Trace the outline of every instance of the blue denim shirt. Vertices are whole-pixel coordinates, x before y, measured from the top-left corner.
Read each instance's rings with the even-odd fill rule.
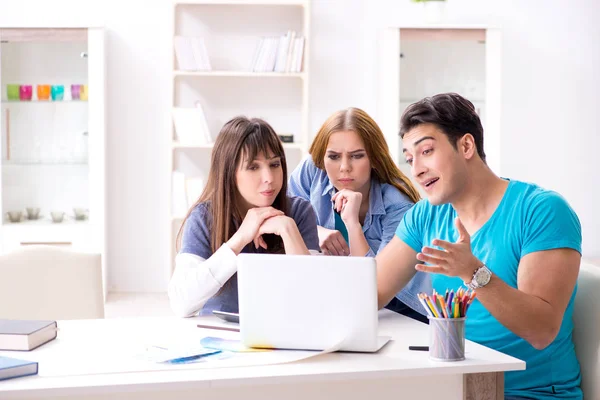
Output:
[[[405,212],[413,206],[412,201],[395,187],[389,184],[381,184],[374,176],[371,181],[369,207],[363,223],[363,232],[370,248],[365,257],[375,257],[393,237],[398,226]],[[309,200],[315,210],[318,225],[328,229],[335,229],[335,215],[331,198],[335,192],[334,186],[329,179],[326,172],[316,167],[309,154],[291,174],[288,189],[289,195],[296,196]],[[418,299],[417,294],[421,292],[431,293],[431,285],[429,276],[422,272],[418,272],[405,288],[396,295],[398,299],[420,313],[426,316],[426,313]]]

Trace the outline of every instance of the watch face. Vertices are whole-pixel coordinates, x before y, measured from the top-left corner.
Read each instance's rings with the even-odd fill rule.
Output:
[[[487,284],[489,281],[491,277],[491,271],[487,268],[484,266],[478,270],[474,277],[475,280],[479,286],[483,286]]]

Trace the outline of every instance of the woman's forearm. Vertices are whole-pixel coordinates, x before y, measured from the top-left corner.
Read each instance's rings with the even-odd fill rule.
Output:
[[[171,307],[175,314],[182,317],[194,316],[204,305],[208,299],[215,295],[218,291],[231,277],[237,270],[236,255],[227,245],[223,245],[219,250],[206,260],[194,254],[181,253],[176,256],[176,268],[167,288]]]
[[[350,251],[350,256],[364,256],[370,251],[370,247],[365,237],[360,223],[351,223],[345,225],[348,232]]]
[[[306,255],[310,254],[298,229],[294,222],[293,224],[288,224],[285,229],[281,233],[281,237],[284,243],[285,250],[286,254],[293,255]]]

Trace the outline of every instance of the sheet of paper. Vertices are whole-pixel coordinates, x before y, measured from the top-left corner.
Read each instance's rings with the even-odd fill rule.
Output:
[[[205,351],[210,352],[216,349],[205,349],[200,345],[202,338],[179,347],[170,349],[161,342],[158,346],[164,348],[165,353],[161,354],[156,348],[157,344],[148,343],[144,345],[114,347],[109,351],[75,351],[62,353],[60,358],[56,357],[56,353],[39,354],[39,376],[70,376],[115,373],[171,370],[188,369],[221,368],[273,365],[295,362],[337,351],[341,347],[341,342],[323,351],[272,350],[240,352],[241,344],[234,334],[225,333],[220,339],[228,347],[239,351],[222,350],[217,353],[198,358],[196,362],[186,363],[179,363],[157,362],[161,358],[166,361],[170,355],[184,356]],[[211,340],[215,344],[215,337],[211,336]],[[172,339],[170,343],[177,341]],[[214,334],[214,330],[209,333]]]

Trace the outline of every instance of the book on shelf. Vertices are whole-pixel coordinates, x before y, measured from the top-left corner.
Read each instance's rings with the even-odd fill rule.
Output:
[[[278,37],[264,37],[260,38],[254,53],[251,70],[254,72],[301,72],[305,41],[304,37],[297,35],[295,31],[289,30],[284,36]]]
[[[195,107],[185,108],[179,107],[175,107],[172,112],[175,131],[177,139],[181,144],[188,145],[205,145],[213,142],[212,137],[210,134],[206,118],[203,109],[198,102]]]
[[[280,38],[278,44],[276,62],[274,69],[275,72],[284,72],[289,71],[289,66],[288,66],[293,45],[295,36],[296,35],[295,31],[288,31],[286,35]]]
[[[201,177],[189,177],[185,179],[185,186],[188,208],[195,204],[195,203],[199,198],[204,188],[204,179]]]
[[[175,53],[179,70],[188,71],[207,71],[212,70],[204,38],[200,37],[179,36],[175,36],[174,41],[174,45]]]
[[[294,50],[292,57],[293,59],[290,69],[291,72],[301,72],[303,69],[303,59],[305,43],[305,37],[300,37],[295,39]]]
[[[285,43],[285,48],[282,49],[283,57],[283,67],[282,65],[283,70],[281,72],[291,72],[291,61],[294,56],[294,46],[296,39],[296,35],[295,31],[290,31],[288,34],[289,41]]]
[[[38,363],[33,361],[23,360],[13,358],[9,357],[0,356],[0,381],[3,380],[25,376],[34,375],[38,373]]]
[[[56,321],[31,320],[12,320],[0,319],[0,350],[15,350],[28,351],[36,348],[56,338],[57,334],[57,325]]]
[[[194,205],[201,195],[204,188],[204,179],[201,177],[186,177],[183,172],[176,170],[172,172],[172,185],[173,215],[179,218],[185,216],[190,208]]]

